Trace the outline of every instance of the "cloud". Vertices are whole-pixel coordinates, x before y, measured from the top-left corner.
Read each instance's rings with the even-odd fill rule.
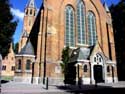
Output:
[[[12,14],[21,20],[23,20],[24,14],[24,12],[22,12],[18,9],[11,8],[11,10]]]

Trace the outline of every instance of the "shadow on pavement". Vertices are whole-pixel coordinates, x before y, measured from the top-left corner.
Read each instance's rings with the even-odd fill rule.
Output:
[[[1,84],[4,84],[10,82],[6,80],[1,80]]]
[[[96,85],[98,86],[92,85],[82,85],[80,89],[79,86],[75,85],[66,85],[64,86],[57,86],[58,89],[65,90],[67,92],[75,94],[120,94],[121,93],[122,94],[122,91],[125,92],[125,88],[114,88],[110,86],[106,86]]]

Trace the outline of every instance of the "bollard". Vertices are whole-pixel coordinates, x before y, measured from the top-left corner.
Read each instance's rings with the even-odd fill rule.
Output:
[[[46,90],[48,90],[48,76],[46,79]]]
[[[97,88],[98,87],[97,82],[96,80],[95,82],[95,87]]]

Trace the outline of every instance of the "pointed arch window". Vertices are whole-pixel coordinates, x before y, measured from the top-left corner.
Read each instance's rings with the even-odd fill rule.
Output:
[[[30,60],[27,60],[26,65],[26,70],[30,70],[30,66],[31,62]]]
[[[84,65],[83,69],[85,73],[86,71],[87,73],[88,67],[87,69],[87,65]]]
[[[78,40],[78,44],[85,44],[86,42],[86,37],[85,24],[85,7],[82,1],[80,0],[79,0],[77,4],[77,31],[78,29],[77,33],[78,37],[77,36]]]
[[[96,44],[97,37],[96,32],[96,23],[95,14],[94,16],[93,12],[88,12],[88,44],[91,46]]]
[[[71,6],[67,6],[65,10],[65,46],[74,47],[75,45],[75,37],[74,30],[75,32],[74,27],[74,11],[72,7]]]
[[[21,70],[21,60],[19,58],[18,63],[18,70]]]

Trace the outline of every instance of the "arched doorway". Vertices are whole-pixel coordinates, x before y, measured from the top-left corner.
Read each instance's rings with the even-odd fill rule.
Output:
[[[103,69],[101,65],[94,65],[93,69],[94,67],[94,76],[95,82],[104,82],[103,75]]]
[[[103,56],[99,53],[98,53],[94,55],[93,60],[93,64],[92,69],[93,67],[92,71],[93,69],[93,74],[92,74],[94,77],[94,79],[96,83],[103,82],[104,82],[104,61]]]

